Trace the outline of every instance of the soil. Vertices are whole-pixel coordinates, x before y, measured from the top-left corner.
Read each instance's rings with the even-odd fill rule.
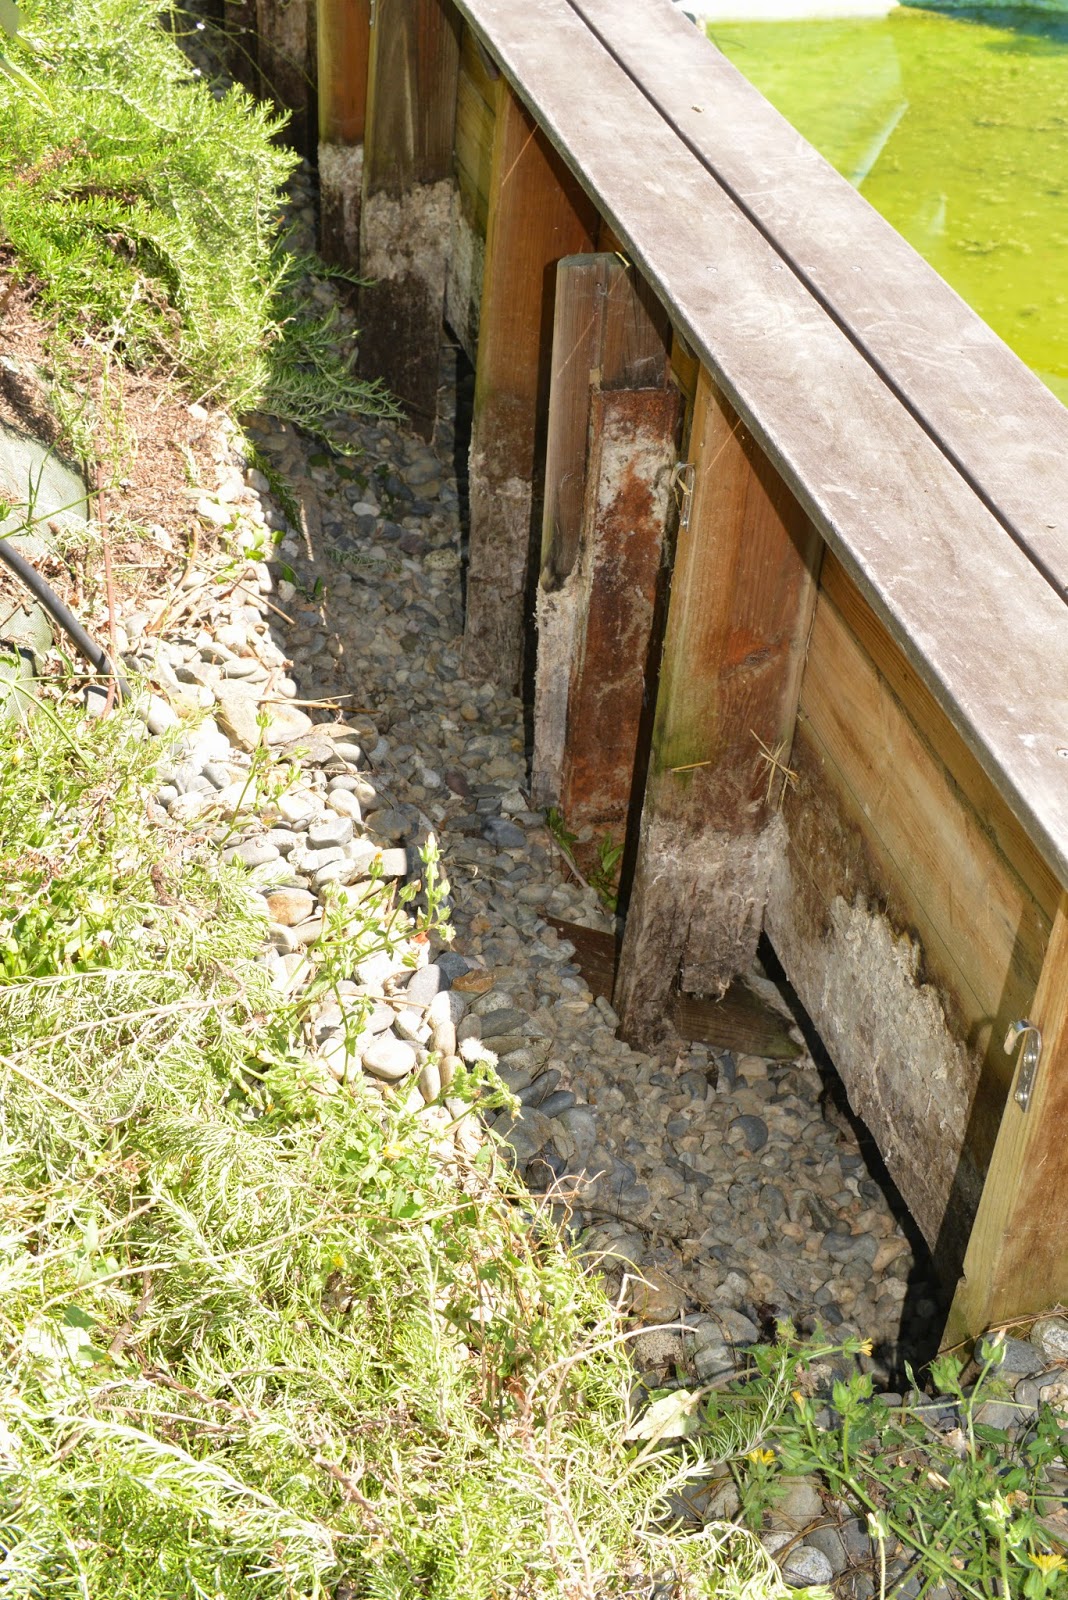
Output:
[[[107,360],[108,415],[119,419],[118,429],[98,424],[92,431],[94,460],[82,461],[50,401],[56,375],[55,326],[41,310],[36,285],[13,275],[10,255],[0,250],[0,422],[33,434],[84,475],[93,490],[104,483],[103,508],[98,497],[93,507],[98,521],[104,509],[117,593],[125,598],[164,593],[182,576],[190,550],[209,537],[194,510],[197,498],[217,484],[217,419],[200,407],[190,407],[167,372],[160,370],[131,371],[118,360]],[[65,601],[80,605],[94,596],[102,579],[98,530],[90,528],[84,547],[64,539],[62,551],[42,560],[41,571]],[[88,339],[80,349],[63,349],[64,376],[86,408],[83,415],[99,415],[106,350]]]

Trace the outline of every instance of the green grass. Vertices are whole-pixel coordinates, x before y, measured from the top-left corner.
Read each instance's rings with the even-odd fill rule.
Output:
[[[698,1469],[695,1459],[627,1444],[633,1376],[611,1308],[544,1219],[535,1226],[489,1146],[475,1162],[450,1167],[433,1158],[425,1128],[360,1081],[331,1095],[306,1057],[303,1004],[279,997],[257,957],[264,930],[244,868],[221,863],[210,841],[143,817],[158,748],[126,710],[91,723],[58,700],[0,725],[3,915],[0,931],[0,1587],[6,1596],[116,1600],[203,1596],[245,1600],[336,1594],[454,1600],[624,1595],[630,1572],[670,1567],[690,1574],[688,1593],[765,1597],[782,1589],[748,1535],[716,1527],[689,1541],[668,1538],[656,1525],[658,1497]],[[340,905],[313,957],[318,992],[391,935],[418,925],[383,884],[356,914]]]
[[[237,87],[216,100],[159,20],[173,9],[159,0],[22,0],[17,15],[9,3],[3,16],[21,23],[14,37],[0,36],[7,69],[0,72],[0,241],[13,255],[14,271],[39,285],[41,309],[58,324],[57,357],[89,341],[131,364],[175,375],[189,395],[239,412],[260,408],[320,431],[337,411],[393,412],[385,394],[354,376],[349,358],[336,353],[337,322],[312,314],[298,287],[305,272],[329,273],[322,264],[289,254],[280,235],[280,204],[297,158],[277,141],[280,119]]]

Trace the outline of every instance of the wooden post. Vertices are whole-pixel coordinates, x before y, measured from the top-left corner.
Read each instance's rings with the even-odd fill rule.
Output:
[[[318,165],[320,192],[320,250],[326,261],[350,267],[358,267],[363,173],[363,143],[365,131],[370,44],[370,0],[317,0]]]
[[[680,520],[643,813],[616,991],[625,1037],[648,1049],[671,1034],[671,992],[682,966],[682,986],[687,992],[718,994],[751,963],[759,934],[769,872],[783,832],[778,810],[786,774],[821,544],[805,515],[702,368],[689,445],[694,478]]]
[[[1042,1049],[1027,1110],[1013,1098],[1020,1079],[1019,1065],[1007,1100],[944,1336],[946,1346],[975,1337],[990,1327],[1038,1313],[1068,1299],[1068,1025],[1068,894],[1063,894],[1055,918],[1029,1020],[1041,1031]]]
[[[360,249],[361,271],[374,282],[360,291],[360,368],[367,377],[382,379],[402,403],[416,432],[430,439],[435,420],[446,267],[451,216],[453,145],[459,58],[460,19],[448,0],[376,0],[371,30]]]
[[[257,0],[224,0],[223,23],[227,39],[227,66],[234,80],[252,94],[258,95],[260,88],[257,31]]]
[[[659,306],[617,254],[566,258],[558,266],[546,458],[541,579],[538,597],[538,660],[535,696],[533,790],[537,805],[558,804],[571,828],[622,833],[629,806],[674,465],[680,398],[668,381],[669,322]]]
[[[309,0],[256,0],[260,94],[291,114],[285,136],[286,142],[303,155],[312,154],[314,116],[309,114],[312,95],[309,42],[310,36]]]
[[[470,557],[464,663],[469,676],[517,688],[520,679],[525,610],[540,514],[534,507],[538,424],[547,406],[556,263],[565,256],[592,249],[597,218],[593,204],[503,79],[498,80],[486,258],[480,316],[470,467]]]

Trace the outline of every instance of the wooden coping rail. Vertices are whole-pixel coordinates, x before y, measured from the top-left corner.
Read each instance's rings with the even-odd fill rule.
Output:
[[[673,992],[715,994],[748,966],[765,928],[950,1285],[957,1283],[948,1339],[1068,1295],[1068,521],[1068,413],[972,311],[664,0],[319,0],[316,9],[324,247],[377,280],[361,292],[361,361],[395,388],[424,434],[432,432],[442,313],[476,364],[465,663],[470,674],[525,688],[534,700],[533,793],[577,826],[624,842],[625,925],[614,1000],[628,1038],[651,1047],[671,1034]],[[1015,1095],[1010,1025],[1026,1018],[1041,1032],[1041,1055],[1028,1107]]]

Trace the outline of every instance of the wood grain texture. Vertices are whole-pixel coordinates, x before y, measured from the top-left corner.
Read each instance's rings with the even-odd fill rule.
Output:
[[[668,999],[681,964],[683,989],[721,995],[733,977],[747,969],[755,952],[771,863],[782,842],[776,811],[781,776],[774,763],[788,761],[821,545],[811,525],[738,417],[702,371],[688,453],[695,472],[687,522],[680,524],[658,688],[653,740],[615,1004],[628,1037],[648,1046],[669,1026]]]
[[[797,777],[788,787],[783,812],[789,835],[787,859],[771,885],[766,925],[778,954],[836,1063],[855,1110],[868,1124],[951,1284],[954,1280],[1004,1107],[1008,1075],[1000,1044],[1009,1021],[1028,1005],[1040,972],[1057,896],[1037,900],[1000,845],[1017,827],[983,775],[966,791],[943,759],[962,750],[941,719],[920,733],[888,681],[859,643],[827,588],[822,587],[813,624],[791,763]],[[832,588],[851,613],[844,574],[827,561]]]
[[[553,661],[552,667],[568,676],[566,734],[559,783],[559,806],[572,829],[592,827],[597,835],[623,840],[635,781],[644,706],[653,678],[652,658],[657,654],[654,625],[664,564],[664,545],[671,507],[680,397],[672,388],[605,391],[595,387],[591,397],[589,472],[581,548],[569,578],[550,598],[568,595],[575,607],[574,646],[567,661]]]
[[[669,330],[662,312],[617,254],[600,253],[566,259],[558,264],[547,433],[534,716],[532,792],[538,804],[560,806],[571,827],[622,834],[631,795],[668,516],[678,410],[677,398],[666,388]]]
[[[461,7],[566,159],[577,169],[640,270],[668,305],[674,322],[804,507],[903,654],[1060,879],[1068,881],[1068,790],[1062,751],[1068,716],[1068,634],[1063,603],[965,477],[817,299],[564,0],[543,0],[536,13],[504,0],[461,0]],[[1063,512],[1064,498],[1050,502],[1050,522]]]
[[[252,94],[258,95],[260,91],[258,56],[258,33],[257,0],[224,0],[222,20],[227,39],[227,68],[235,81]]]
[[[360,263],[370,282],[359,292],[359,366],[366,376],[383,380],[402,403],[414,430],[429,439],[434,428],[453,187],[453,143],[459,62],[460,20],[447,0],[376,0],[371,39],[361,213]]]
[[[493,138],[497,91],[494,81],[490,79],[473,31],[465,25],[462,35],[454,148],[458,185],[471,223],[485,240],[488,224]]]
[[[974,1337],[989,1326],[1041,1311],[1068,1298],[1068,1143],[1064,1137],[1068,1119],[1068,895],[1058,907],[1038,989],[1028,1015],[1042,1032],[1043,1050],[1029,1108],[1024,1112],[1010,1095],[1006,1106],[946,1331],[945,1343]]]
[[[365,134],[370,46],[370,0],[316,0],[316,35],[318,116],[319,140],[327,144],[350,145],[361,143]]]
[[[311,75],[314,0],[289,0],[282,6],[275,0],[257,0],[256,17],[258,40],[259,97],[273,101],[278,108],[291,114],[284,136],[286,142],[303,155],[311,155],[315,141],[314,93]]]
[[[1044,571],[1062,597],[1068,594],[1068,410],[937,273],[787,122],[715,47],[665,0],[572,0],[573,9],[584,18],[669,124],[770,241],[788,267],[812,293]]]
[[[548,399],[556,264],[560,259],[591,248],[597,214],[584,192],[501,78],[497,86],[489,223],[481,309],[470,467],[470,557],[464,662],[470,676],[517,687],[523,658],[524,619],[534,573],[540,530],[540,485],[534,486],[539,418],[544,419]]]
[[[790,1020],[743,981],[734,982],[718,1002],[680,993],[673,998],[673,1018],[679,1037],[742,1053],[750,1053],[772,1060],[795,1060],[804,1049],[790,1033]],[[575,960],[592,994],[612,1000],[619,950],[615,935],[550,916],[546,920],[575,946]]]
[[[354,269],[359,265],[363,170],[363,140],[365,135],[370,47],[370,0],[317,0],[316,22],[319,200],[319,249],[326,261]]]

